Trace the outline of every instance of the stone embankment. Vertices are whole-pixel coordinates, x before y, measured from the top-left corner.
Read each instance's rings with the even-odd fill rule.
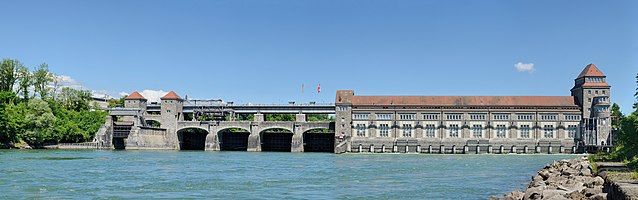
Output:
[[[563,199],[607,199],[607,193],[603,193],[603,189],[605,181],[602,177],[594,175],[591,165],[585,156],[577,159],[556,161],[540,170],[537,175],[533,176],[528,188],[524,191],[514,191],[501,198],[491,197],[490,199],[516,200],[539,199],[550,199],[554,200]]]

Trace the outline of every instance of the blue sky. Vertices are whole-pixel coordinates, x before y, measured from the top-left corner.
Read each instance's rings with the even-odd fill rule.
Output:
[[[348,1],[274,0],[192,1],[39,1],[1,1],[0,24],[0,58],[18,58],[30,67],[46,61],[54,73],[70,77],[72,83],[87,89],[104,92],[115,96],[119,93],[146,90],[175,91],[182,96],[204,99],[220,98],[240,103],[285,103],[289,101],[304,102],[333,102],[336,89],[353,89],[357,95],[531,95],[566,96],[573,85],[573,80],[588,63],[594,63],[605,73],[612,88],[612,101],[620,104],[625,112],[629,111],[634,100],[635,76],[638,71],[638,3],[634,1],[488,1]],[[518,63],[533,64],[534,71],[518,71],[514,65]],[[320,82],[322,91],[317,95],[316,88]],[[301,84],[305,84],[305,93],[301,93]]]

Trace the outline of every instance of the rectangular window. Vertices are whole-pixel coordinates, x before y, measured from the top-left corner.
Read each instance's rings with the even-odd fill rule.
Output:
[[[523,138],[530,138],[530,126],[528,125],[521,125],[520,129],[521,133],[520,131],[520,137]]]
[[[423,114],[423,119],[426,120],[439,120],[439,114],[437,113],[432,113],[434,114],[427,113],[429,114]]]
[[[413,120],[415,119],[415,115],[413,114],[401,114],[399,116],[401,121],[402,120]]]
[[[486,119],[486,115],[484,114],[470,114],[470,120],[484,120]]]
[[[557,119],[557,115],[555,114],[542,114],[540,117],[542,121],[556,121]]]
[[[544,128],[544,138],[554,138],[554,130],[553,125],[545,125]]]
[[[497,125],[496,130],[498,139],[499,138],[506,138],[506,126],[504,125]]]
[[[360,137],[364,137],[366,136],[365,131],[366,127],[365,124],[357,124],[356,126],[357,136]]]
[[[391,120],[392,118],[392,114],[376,114],[377,120]]]
[[[403,129],[403,133],[402,136],[405,137],[412,137],[412,125],[410,124],[403,124],[402,129]]]
[[[449,120],[462,120],[462,115],[464,114],[446,114],[446,119]]]
[[[518,121],[519,120],[525,120],[530,121],[528,120],[533,120],[533,114],[517,114]]]
[[[565,119],[565,121],[580,121],[580,115],[564,115]]]
[[[576,134],[577,130],[577,125],[568,125],[568,137],[570,138],[574,138]]]
[[[482,130],[482,125],[473,125],[472,128],[473,137],[476,138],[481,138],[483,137]]]
[[[389,137],[389,125],[387,124],[380,124],[379,131],[379,137]]]
[[[449,129],[449,137],[452,138],[458,138],[459,136],[459,125],[455,124],[451,124],[453,125],[448,125],[450,126]]]
[[[435,125],[433,124],[427,124],[425,127],[425,137],[430,138],[434,138],[435,136]]]
[[[605,95],[606,93],[605,89],[604,91],[603,89],[602,94]]]
[[[510,116],[509,114],[493,114],[493,120],[509,120]]]
[[[346,111],[347,111],[347,107],[343,106],[339,106],[339,111],[343,111],[341,112]]]
[[[369,118],[369,114],[353,114],[353,119],[358,120],[364,120]]]

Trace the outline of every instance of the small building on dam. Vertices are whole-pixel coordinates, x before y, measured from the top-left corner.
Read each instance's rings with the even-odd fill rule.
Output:
[[[336,91],[335,104],[301,104],[293,102],[286,104],[236,104],[219,100],[185,100],[172,91],[162,97],[160,102],[148,102],[141,94],[134,92],[125,99],[124,107],[110,109],[110,117],[96,138],[102,148],[126,149],[168,149],[181,150],[323,152],[424,153],[573,153],[610,148],[613,143],[610,114],[610,88],[603,73],[594,64],[590,64],[576,77],[570,96],[358,96],[351,90]],[[308,120],[311,115],[331,115],[334,120],[318,121]],[[274,114],[290,116],[286,121],[268,116]]]

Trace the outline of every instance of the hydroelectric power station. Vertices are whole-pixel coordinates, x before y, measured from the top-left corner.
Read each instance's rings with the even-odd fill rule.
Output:
[[[356,96],[352,90],[340,90],[336,92],[335,104],[299,104],[292,102],[288,104],[252,104],[236,105],[232,103],[212,100],[185,100],[172,91],[162,97],[160,102],[149,102],[140,94],[136,92],[127,97],[123,108],[109,109],[110,116],[95,138],[99,148],[116,149],[153,149],[263,151],[316,152],[431,153],[573,153],[612,148],[613,143],[610,110],[610,87],[606,81],[606,77],[594,64],[590,64],[576,77],[570,96]],[[294,114],[294,121],[267,121],[264,116],[271,114]],[[324,114],[334,115],[335,122],[307,121],[307,115]],[[237,116],[253,116],[247,120]]]

